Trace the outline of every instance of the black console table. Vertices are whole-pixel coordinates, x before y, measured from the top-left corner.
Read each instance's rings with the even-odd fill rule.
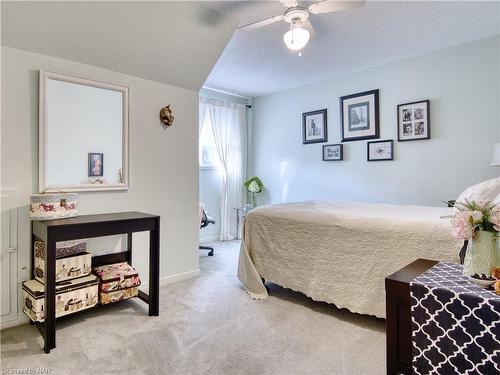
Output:
[[[149,305],[149,316],[159,316],[159,278],[160,216],[137,212],[124,212],[119,213],[92,215],[84,215],[71,218],[46,221],[32,221],[32,277],[34,277],[34,242],[38,239],[46,242],[45,277],[45,315],[43,323],[35,323],[44,339],[44,349],[47,354],[56,346],[55,289],[56,242],[121,234],[127,234],[127,251],[92,257],[92,267],[126,261],[132,264],[132,232],[150,231],[149,262],[149,294],[139,291],[138,297]]]

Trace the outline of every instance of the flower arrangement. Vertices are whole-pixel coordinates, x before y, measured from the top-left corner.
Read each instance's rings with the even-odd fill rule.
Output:
[[[454,204],[457,210],[456,214],[452,218],[452,233],[455,238],[461,239],[469,241],[465,255],[463,269],[465,275],[483,274],[489,277],[500,265],[500,248],[498,243],[500,228],[500,207],[492,202],[466,201]]]
[[[478,230],[498,233],[500,230],[500,207],[491,202],[484,202],[466,201],[464,202],[456,202],[455,207],[458,211],[452,219],[452,233],[455,238],[466,240],[474,238]]]
[[[256,194],[263,192],[264,188],[262,181],[257,177],[252,177],[251,179],[247,180],[244,184],[244,185],[248,192],[252,194],[252,199],[253,207],[256,207]]]

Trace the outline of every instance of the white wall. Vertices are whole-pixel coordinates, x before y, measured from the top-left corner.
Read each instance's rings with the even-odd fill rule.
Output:
[[[130,165],[130,189],[125,192],[103,192],[81,193],[79,197],[80,214],[115,212],[136,210],[161,215],[161,278],[170,280],[197,274],[198,270],[198,141],[198,92],[167,85],[87,65],[2,46],[1,92],[2,96],[1,153],[1,189],[15,189],[17,194],[9,206],[22,207],[19,230],[19,268],[30,263],[28,206],[31,193],[38,191],[38,70],[42,69],[130,87],[130,143],[129,147]],[[147,276],[147,235],[134,236],[134,263],[142,274]],[[159,122],[158,115],[160,108],[170,102],[176,120],[172,127],[164,129]],[[106,250],[120,249],[119,241],[107,241],[90,243],[90,250],[100,253]]]
[[[464,189],[473,183],[500,175],[500,169],[488,165],[494,141],[500,141],[500,37],[496,36],[434,53],[361,71],[294,89],[257,98],[253,102],[254,119],[253,146],[251,153],[251,172],[261,177],[266,188],[267,203],[316,199],[389,202],[440,206],[442,200],[454,199]],[[366,141],[344,142],[344,162],[322,162],[322,144],[303,145],[301,133],[301,113],[324,108],[328,108],[328,143],[340,143],[339,96],[380,88],[380,113],[381,139],[395,139],[395,161],[366,162]],[[431,104],[431,139],[397,143],[397,125],[396,108],[398,104],[430,98]]]

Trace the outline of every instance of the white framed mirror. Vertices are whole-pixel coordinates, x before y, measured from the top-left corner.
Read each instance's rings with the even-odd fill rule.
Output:
[[[39,92],[39,192],[123,190],[128,189],[128,111],[129,91],[128,87],[95,81],[41,70]]]

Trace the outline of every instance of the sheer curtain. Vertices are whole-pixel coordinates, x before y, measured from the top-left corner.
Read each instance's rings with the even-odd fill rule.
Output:
[[[213,134],[216,148],[222,171],[220,198],[221,198],[220,207],[220,241],[228,241],[236,238],[235,225],[236,216],[234,208],[241,208],[243,204],[243,180],[246,174],[245,167],[246,163],[245,159],[246,155],[246,135],[245,106],[241,104],[225,102],[206,98],[200,98],[200,120],[209,115],[209,121]]]

